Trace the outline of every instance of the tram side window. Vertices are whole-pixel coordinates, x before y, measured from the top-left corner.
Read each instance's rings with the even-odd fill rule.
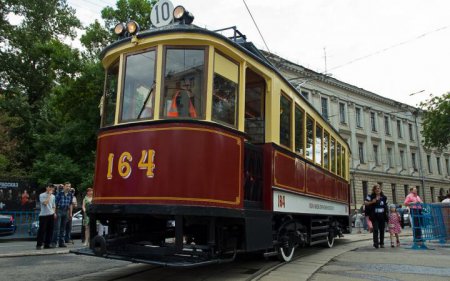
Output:
[[[237,127],[237,120],[236,116],[237,112],[238,85],[239,70],[238,65],[232,62],[219,54],[215,53],[215,58],[214,71],[215,69],[213,89],[212,119],[219,122],[225,123],[234,127]]]
[[[341,148],[341,144],[339,143],[337,143],[337,174],[340,176],[342,176],[342,159]]]
[[[298,154],[304,155],[304,111],[296,105],[295,110],[295,150]]]
[[[124,78],[123,94],[121,116],[121,121],[130,121],[140,119],[149,119],[153,118],[154,111],[155,61],[155,50],[129,55],[126,57],[125,80]]]
[[[307,116],[306,123],[306,158],[311,160],[313,159],[314,147],[314,121],[311,117]]]
[[[334,138],[332,136],[330,144],[330,152],[331,158],[330,156],[331,164],[331,171],[334,173],[336,173],[336,142]]]
[[[315,149],[315,162],[320,165],[322,165],[322,154],[323,150],[322,143],[322,134],[323,130],[321,126],[317,124],[316,123]]]
[[[280,105],[280,143],[285,146],[290,148],[291,146],[291,109],[292,101],[289,99],[283,94],[281,94]]]
[[[205,49],[173,48],[167,48],[165,53],[164,86],[162,93],[161,104],[161,118],[204,118],[205,98]]]
[[[105,85],[104,95],[101,100],[101,106],[102,126],[107,126],[114,125],[117,96],[118,73],[119,67],[119,61],[111,65],[106,72]]]
[[[346,178],[346,171],[347,167],[346,162],[346,151],[344,147],[342,145],[342,177]]]
[[[328,170],[330,169],[329,164],[329,140],[330,136],[328,132],[325,129],[324,133],[323,146],[323,167]]]

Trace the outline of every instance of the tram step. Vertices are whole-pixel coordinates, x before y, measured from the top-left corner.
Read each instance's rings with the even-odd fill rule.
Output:
[[[318,244],[325,243],[327,242],[327,239],[323,239],[325,240],[319,240],[310,242],[310,246]]]
[[[328,223],[329,221],[329,219],[327,218],[316,219],[318,218],[314,219],[311,219],[311,224],[318,223]]]
[[[311,229],[312,231],[317,230],[329,229],[328,228],[330,227],[327,225],[322,225],[320,226],[312,226]]]
[[[323,233],[311,234],[311,238],[322,237],[326,237],[328,236],[328,232]]]

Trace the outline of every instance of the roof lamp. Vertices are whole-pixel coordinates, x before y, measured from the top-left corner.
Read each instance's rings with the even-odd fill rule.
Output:
[[[120,36],[124,35],[124,34],[126,30],[125,29],[125,25],[123,23],[120,23],[116,24],[116,25],[114,29],[114,33],[118,36]]]
[[[193,14],[187,11],[183,6],[179,5],[180,6],[175,7],[173,11],[173,14],[175,21],[178,21],[185,24],[190,24],[193,22],[194,18]]]
[[[139,26],[137,22],[132,20],[128,22],[127,22],[126,26],[127,32],[131,35],[135,35],[139,30]]]
[[[175,20],[178,21],[180,21],[184,15],[186,11],[184,7],[180,5],[176,7],[175,7],[173,11],[173,15]]]

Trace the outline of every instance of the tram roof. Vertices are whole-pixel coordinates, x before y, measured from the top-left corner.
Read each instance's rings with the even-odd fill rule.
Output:
[[[135,35],[138,39],[142,39],[163,34],[178,33],[194,33],[207,35],[218,38],[225,41],[268,68],[275,72],[281,80],[283,80],[297,95],[300,98],[306,103],[309,104],[310,108],[320,116],[322,116],[309,101],[292,85],[270,61],[266,57],[252,42],[246,41],[246,37],[243,35],[234,40],[215,31],[210,30],[191,24],[186,24],[172,23],[172,24],[157,28],[156,27],[139,33]],[[107,52],[112,49],[123,44],[131,42],[132,37],[130,36],[118,40],[105,47],[100,54],[100,59],[103,59]],[[327,119],[323,118],[323,121],[326,122],[333,131],[340,136],[339,132],[337,131]],[[226,30],[227,28],[218,30],[221,31]],[[348,145],[349,153],[351,148]]]

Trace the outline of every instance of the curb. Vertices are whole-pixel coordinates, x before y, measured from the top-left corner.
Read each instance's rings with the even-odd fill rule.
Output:
[[[36,250],[23,252],[9,253],[4,254],[0,254],[0,258],[22,257],[31,256],[53,255],[64,254],[68,254],[70,250],[69,249],[53,251],[49,251],[45,249],[42,250]]]

